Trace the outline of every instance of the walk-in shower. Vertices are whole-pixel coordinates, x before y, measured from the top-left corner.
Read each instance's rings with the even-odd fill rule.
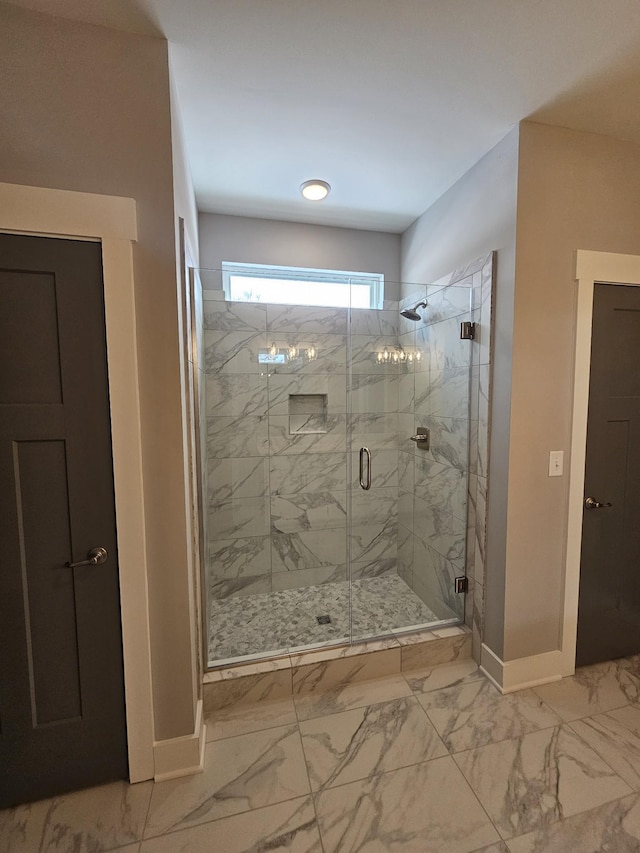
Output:
[[[460,338],[460,323],[479,319],[479,290],[472,275],[453,284],[394,285],[400,301],[381,301],[379,308],[301,306],[225,299],[219,270],[194,271],[195,286],[201,289],[201,318],[197,318],[204,509],[204,585],[207,655],[210,666],[462,622],[465,608],[469,495],[474,506],[476,485],[477,389],[474,398],[473,349],[479,342]]]

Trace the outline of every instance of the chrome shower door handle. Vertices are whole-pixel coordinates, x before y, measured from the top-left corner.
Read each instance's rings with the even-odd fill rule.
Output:
[[[371,451],[366,447],[360,448],[359,463],[359,484],[363,490],[369,490],[371,487]],[[366,454],[367,460],[367,475],[365,481],[364,472],[364,459]]]

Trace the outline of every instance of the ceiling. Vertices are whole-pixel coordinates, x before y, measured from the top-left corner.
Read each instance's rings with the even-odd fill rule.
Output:
[[[200,210],[206,211],[401,232],[523,118],[640,141],[640,0],[179,0],[13,0],[19,6],[142,34],[163,35],[169,40],[172,66],[183,117],[187,149]],[[320,204],[303,201],[297,187],[314,176],[331,182],[331,195]]]

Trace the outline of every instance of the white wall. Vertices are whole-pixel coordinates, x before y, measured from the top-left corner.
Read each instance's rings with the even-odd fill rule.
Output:
[[[398,300],[398,283],[400,279],[400,235],[386,233],[235,216],[200,213],[200,263],[204,269],[220,270],[222,261],[233,262],[334,269],[363,272],[383,273],[385,277],[385,299]]]
[[[498,250],[496,300],[493,313],[494,335],[493,394],[491,404],[491,440],[489,456],[489,479],[486,566],[485,640],[499,656],[503,648],[505,555],[511,376],[511,356],[515,255],[518,152],[519,129],[515,128],[493,149],[475,165],[402,235],[402,281],[428,283],[493,250]]]

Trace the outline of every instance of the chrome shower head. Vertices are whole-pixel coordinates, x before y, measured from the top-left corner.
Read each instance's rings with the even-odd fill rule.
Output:
[[[412,309],[406,309],[400,312],[402,316],[413,321],[418,321],[422,319],[421,315],[417,311],[418,308],[423,307],[421,308],[427,307],[427,301],[423,301],[416,304],[416,306]]]

